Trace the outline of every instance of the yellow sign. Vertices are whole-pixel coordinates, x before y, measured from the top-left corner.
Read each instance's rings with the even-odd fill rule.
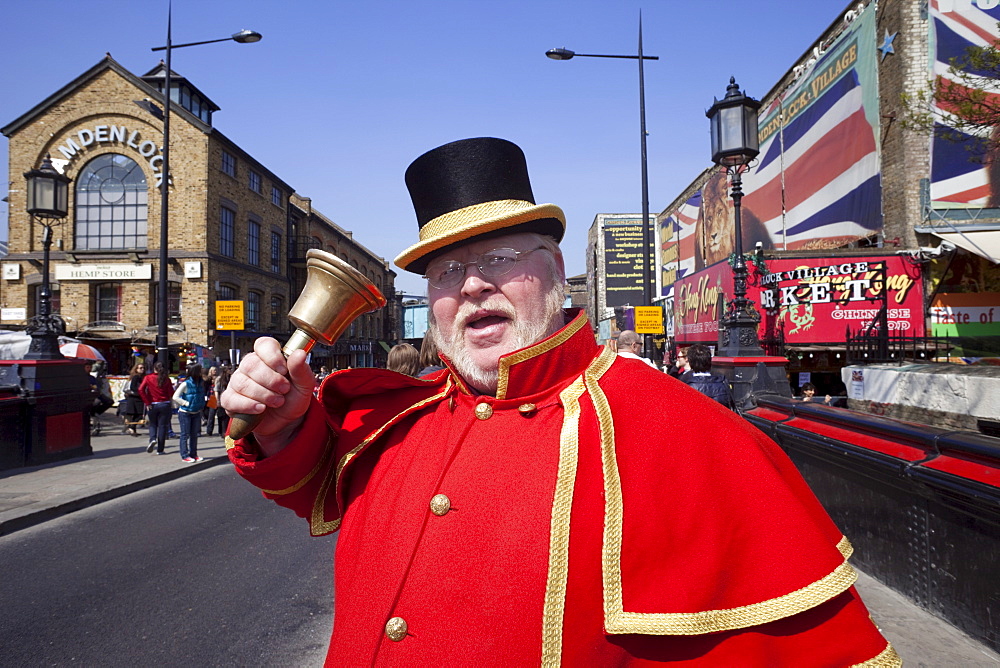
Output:
[[[216,330],[244,330],[244,302],[240,300],[230,300],[228,301],[216,301]]]
[[[656,307],[636,306],[634,309],[635,331],[640,334],[664,334],[662,307]]]

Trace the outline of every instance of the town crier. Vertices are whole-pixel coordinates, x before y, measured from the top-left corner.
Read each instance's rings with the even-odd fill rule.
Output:
[[[239,474],[306,520],[314,536],[339,531],[335,563],[335,622],[327,659],[328,665],[469,666],[599,666],[663,662],[715,666],[898,666],[899,658],[874,625],[853,586],[857,574],[847,562],[852,550],[780,448],[737,415],[667,375],[598,345],[584,313],[564,309],[563,212],[553,204],[535,204],[522,151],[509,141],[480,137],[447,144],[418,157],[405,173],[420,229],[419,240],[394,260],[399,267],[427,278],[431,332],[446,368],[419,379],[380,369],[348,369],[328,375],[314,399],[314,378],[300,350],[284,359],[277,341],[262,337],[234,374],[221,401],[229,413],[266,413],[253,435],[226,445]]]

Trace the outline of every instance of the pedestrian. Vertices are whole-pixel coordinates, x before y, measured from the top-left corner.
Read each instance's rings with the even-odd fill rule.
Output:
[[[689,369],[687,365],[687,355],[686,350],[678,350],[676,354],[673,362],[666,371],[671,377],[678,378]]]
[[[212,436],[214,430],[216,419],[216,414],[218,403],[214,390],[214,384],[218,370],[216,366],[210,366],[205,376],[207,403],[203,415],[202,428],[207,436]]]
[[[154,372],[144,377],[139,387],[140,396],[145,404],[149,426],[149,443],[146,450],[148,454],[155,450],[160,455],[165,454],[165,443],[170,426],[171,414],[171,398],[173,390],[173,385],[162,362],[156,362],[153,367]]]
[[[817,391],[815,385],[809,382],[807,382],[801,386],[801,401],[806,402],[821,402],[829,406],[831,402],[831,396],[827,394],[823,400],[816,396]]]
[[[84,364],[84,368],[88,376],[89,387],[92,395],[92,400],[90,410],[91,417],[96,418],[108,410],[114,403],[110,390],[109,384],[102,370],[103,368],[99,361],[97,365],[99,370],[94,371],[95,363],[91,360],[86,360]]]
[[[141,423],[145,410],[145,405],[139,392],[139,388],[145,376],[146,367],[144,361],[138,360],[130,371],[126,387],[123,392],[124,397],[123,404],[123,413],[125,425],[125,432],[138,437],[137,426]]]
[[[712,353],[708,346],[701,344],[696,344],[689,347],[686,352],[690,370],[680,376],[680,380],[705,395],[731,409],[735,406],[731,389],[727,378],[720,374],[711,372]]]
[[[202,367],[199,363],[188,364],[186,377],[183,381],[179,382],[171,398],[178,409],[178,419],[180,427],[179,449],[182,461],[189,463],[197,462],[205,459],[197,455],[197,447],[202,418],[201,413],[207,402],[206,387],[202,374]]]
[[[216,399],[217,406],[216,411],[216,416],[218,423],[218,433],[221,437],[227,434],[229,418],[228,413],[222,405],[220,398],[227,388],[232,371],[232,369],[228,362],[223,362],[218,371],[213,386],[213,393]]]
[[[436,344],[431,333],[426,331],[422,340],[420,351],[420,361],[421,369],[418,374],[418,377],[423,377],[444,369],[445,368],[441,363]]]
[[[655,364],[647,358],[640,356],[643,348],[642,338],[634,330],[622,330],[617,337],[617,354],[622,357],[641,361],[653,368],[658,370]]]
[[[407,343],[401,343],[392,347],[387,358],[387,369],[393,371],[407,375],[416,377],[420,371],[420,355],[416,348],[412,345]]]
[[[597,345],[585,313],[564,309],[563,212],[553,204],[535,204],[522,151],[505,140],[482,138],[455,142],[423,154],[407,169],[406,180],[420,224],[420,241],[395,258],[396,266],[427,278],[430,327],[449,370],[420,380],[363,368],[333,374],[322,384],[322,404],[312,396],[313,377],[302,350],[285,357],[277,340],[259,337],[235,374],[221,402],[231,412],[264,414],[254,434],[226,445],[238,473],[308,521],[314,536],[337,531],[335,623],[326,661],[340,665],[605,665],[681,661],[689,665],[898,665],[898,658],[873,623],[852,585],[857,575],[846,560],[852,550],[781,449],[741,418],[660,373]]]

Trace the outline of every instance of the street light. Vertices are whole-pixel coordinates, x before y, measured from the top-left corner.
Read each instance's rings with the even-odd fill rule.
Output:
[[[24,173],[27,183],[27,212],[32,219],[40,221],[43,227],[43,274],[37,315],[32,318],[27,331],[32,337],[25,360],[56,360],[65,358],[59,350],[58,336],[66,331],[61,316],[51,314],[51,293],[49,277],[50,250],[52,238],[52,228],[68,215],[68,185],[71,179],[55,170],[47,153],[40,167]]]
[[[581,54],[564,48],[554,48],[547,51],[546,56],[554,60],[569,60],[575,57],[612,58],[621,59],[634,59],[638,61],[641,158],[642,214],[643,279],[642,292],[642,305],[649,306],[652,302],[652,268],[651,253],[652,239],[649,217],[646,137],[643,60],[659,60],[658,56],[643,56],[642,27],[640,14],[638,42],[638,55]],[[644,338],[644,356],[651,359],[653,355],[652,336],[647,334]]]
[[[711,149],[712,161],[724,168],[732,183],[731,195],[734,203],[735,248],[733,265],[734,285],[734,299],[730,301],[720,323],[719,343],[720,355],[728,357],[747,357],[764,355],[758,337],[759,314],[747,298],[747,268],[744,256],[741,224],[742,174],[747,164],[759,154],[758,113],[761,103],[741,92],[732,76],[726,94],[721,101],[716,99],[706,114],[710,121]]]
[[[167,267],[169,259],[168,250],[168,229],[169,181],[170,169],[169,156],[171,101],[171,54],[173,49],[227,41],[235,41],[239,43],[254,43],[262,40],[262,34],[245,29],[224,38],[173,45],[171,35],[171,9],[168,3],[168,20],[166,45],[152,48],[152,51],[165,51],[165,69],[163,93],[164,99],[164,120],[162,156],[161,207],[157,317],[157,358],[169,371],[168,340],[168,293],[169,289]]]

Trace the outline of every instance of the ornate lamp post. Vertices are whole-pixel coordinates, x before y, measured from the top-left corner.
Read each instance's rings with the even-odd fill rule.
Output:
[[[27,212],[33,221],[38,220],[43,227],[43,263],[42,286],[39,294],[38,313],[31,320],[27,330],[32,338],[25,360],[52,360],[65,359],[59,349],[58,335],[65,333],[65,326],[61,316],[51,314],[51,293],[49,277],[50,250],[52,238],[52,228],[68,215],[68,185],[71,179],[55,170],[47,153],[40,167],[24,174],[27,181]]]
[[[719,333],[719,355],[727,357],[756,357],[764,354],[758,339],[759,314],[751,301],[746,298],[748,273],[743,251],[741,220],[742,183],[741,174],[747,164],[759,154],[758,113],[761,103],[744,95],[732,77],[723,100],[716,99],[706,114],[710,121],[712,161],[724,168],[732,183],[731,195],[734,203],[735,250],[733,266],[734,284],[734,296],[720,322]]]
[[[242,30],[229,37],[181,44],[173,44],[171,34],[171,9],[168,3],[168,19],[166,45],[152,48],[152,51],[165,51],[164,95],[164,121],[162,155],[161,208],[159,251],[157,322],[157,360],[169,369],[168,342],[168,298],[169,288],[167,268],[169,257],[168,251],[169,241],[168,227],[169,223],[169,182],[170,166],[169,159],[172,73],[171,68],[171,54],[173,49],[227,41],[235,41],[239,43],[255,43],[262,39],[262,34],[249,30]]]
[[[642,303],[645,307],[652,304],[653,279],[652,268],[652,234],[649,213],[647,165],[646,132],[644,95],[644,81],[643,60],[659,60],[658,56],[643,56],[642,25],[640,17],[637,55],[580,54],[564,48],[555,48],[547,51],[546,56],[554,60],[568,60],[574,57],[583,57],[629,59],[638,60],[641,162],[642,212],[643,224],[642,228],[643,264]],[[653,354],[652,336],[647,334],[644,338],[644,356],[652,360]]]

